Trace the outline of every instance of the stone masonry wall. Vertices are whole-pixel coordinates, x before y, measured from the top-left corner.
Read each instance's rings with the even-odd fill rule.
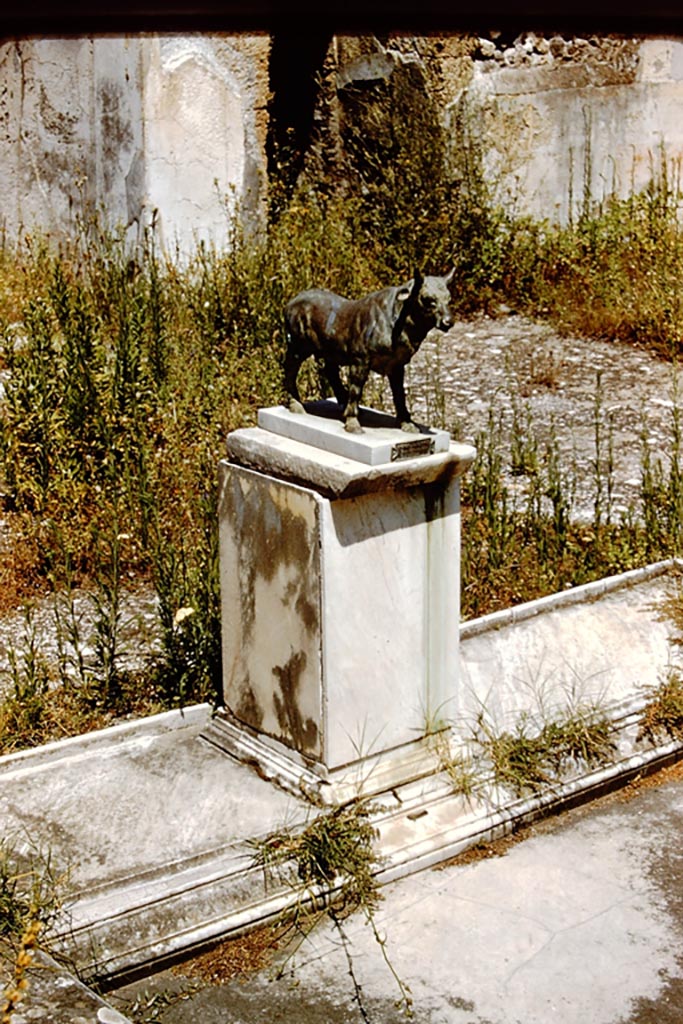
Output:
[[[463,126],[468,138],[480,142],[487,177],[497,197],[517,212],[564,222],[582,206],[585,185],[595,201],[612,192],[622,195],[646,185],[664,153],[671,168],[683,157],[683,41],[663,38],[579,37],[543,36],[525,32],[506,39],[500,32],[481,38],[466,36],[408,38],[400,36],[337,39],[333,57],[338,96],[350,87],[368,89],[409,62],[420,65],[429,93],[437,99],[455,156],[463,141]]]
[[[19,40],[0,43],[0,226],[10,239],[37,226],[56,235],[73,227],[74,217],[92,205],[103,212],[111,225],[124,225],[133,233],[155,218],[165,246],[186,251],[199,239],[222,246],[230,233],[227,213],[238,201],[248,226],[258,230],[264,223],[266,184],[265,146],[269,40],[267,36],[150,36]]]
[[[612,193],[623,196],[646,185],[664,155],[670,169],[679,165],[683,152],[683,41],[669,39],[585,38],[540,37],[527,32],[507,45],[500,39],[480,39],[472,55],[473,73],[467,88],[454,90],[448,106],[451,116],[462,111],[482,145],[488,177],[505,203],[519,212],[563,222],[582,207],[585,190],[595,202]]]

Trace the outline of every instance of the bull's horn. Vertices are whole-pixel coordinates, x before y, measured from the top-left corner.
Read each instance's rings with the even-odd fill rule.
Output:
[[[444,280],[445,280],[445,284],[448,286],[452,281],[454,277],[455,273],[455,267],[453,267]]]

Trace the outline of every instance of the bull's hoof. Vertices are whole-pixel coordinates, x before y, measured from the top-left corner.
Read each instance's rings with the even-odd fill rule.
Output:
[[[305,414],[305,409],[302,403],[296,399],[292,398],[289,402],[288,408],[291,413],[300,414]]]
[[[411,421],[406,421],[400,424],[401,430],[408,433],[419,433],[419,427]]]
[[[347,432],[359,434],[364,432],[361,426],[357,417],[350,417],[345,420],[344,427]]]

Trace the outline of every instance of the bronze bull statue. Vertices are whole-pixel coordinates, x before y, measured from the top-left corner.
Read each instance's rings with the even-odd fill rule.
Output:
[[[313,289],[303,291],[288,303],[285,312],[287,344],[284,366],[285,385],[291,412],[304,412],[297,386],[297,378],[302,362],[312,355],[322,361],[326,375],[338,403],[342,406],[345,430],[356,433],[361,432],[357,411],[370,370],[388,377],[400,427],[406,431],[418,431],[407,408],[404,385],[404,370],[430,330],[436,328],[445,331],[452,326],[449,286],[455,271],[446,276],[424,276],[417,270],[413,279],[398,287],[388,287],[357,300],[349,300],[327,290]],[[348,367],[348,388],[341,382],[340,367]]]

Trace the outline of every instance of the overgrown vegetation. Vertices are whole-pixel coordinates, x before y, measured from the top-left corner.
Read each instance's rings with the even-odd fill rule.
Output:
[[[216,474],[228,431],[254,421],[256,408],[280,400],[281,312],[286,299],[313,277],[352,291],[362,270],[343,219],[314,205],[292,206],[270,245],[254,249],[235,231],[231,250],[223,256],[202,247],[183,269],[157,253],[153,232],[136,251],[100,227],[97,217],[77,223],[74,237],[57,249],[33,237],[0,255],[5,286],[0,293],[2,400],[0,404],[0,481],[5,521],[0,586],[0,611],[27,605],[26,649],[17,651],[11,663],[9,701],[0,714],[0,750],[33,743],[54,736],[52,708],[62,709],[57,735],[80,730],[89,719],[102,724],[107,716],[219,697],[220,648]],[[120,638],[128,595],[139,588],[153,588],[157,596],[161,651],[135,680],[122,669]],[[43,662],[32,639],[30,602],[51,593],[59,595],[56,629],[64,654],[57,671]],[[85,640],[73,611],[74,595],[88,592],[95,634]],[[366,285],[376,283],[368,269]]]
[[[683,235],[680,221],[681,199],[679,163],[667,159],[664,148],[652,156],[652,175],[648,187],[623,199],[613,195],[598,204],[586,193],[578,216],[565,228],[542,223],[514,222],[507,226],[509,267],[503,272],[508,299],[530,313],[550,316],[559,327],[589,336],[617,338],[644,345],[668,358],[680,355],[683,339],[683,310],[680,299],[683,267]]]
[[[590,481],[581,480],[591,486],[592,518],[577,514],[576,499],[579,471],[573,461],[561,452],[555,430],[541,440],[528,409],[521,409],[513,393],[509,399],[513,415],[506,419],[500,406],[490,408],[487,428],[477,437],[477,459],[463,480],[462,607],[464,617],[469,618],[676,555],[681,551],[683,499],[681,468],[680,407],[674,401],[666,459],[653,459],[643,428],[641,452],[641,485],[638,499],[627,508],[614,508],[614,457],[610,414],[603,407],[599,375],[596,381],[594,416],[594,454]]]
[[[288,953],[277,974],[281,977],[298,949],[319,922],[326,917],[331,921],[341,941],[354,990],[354,997],[363,1021],[370,1020],[355,970],[351,947],[344,923],[350,914],[358,911],[363,914],[380,948],[384,961],[395,980],[399,991],[399,1004],[408,1015],[412,1016],[412,999],[409,989],[399,976],[388,955],[386,937],[380,933],[374,915],[383,896],[376,875],[378,860],[374,847],[376,831],[371,821],[373,807],[362,801],[357,801],[315,816],[302,831],[280,830],[254,843],[254,863],[263,867],[267,874],[275,873],[289,882],[301,894],[293,911],[288,911],[283,924],[290,930],[292,937]]]
[[[373,239],[374,258],[386,280],[411,276],[415,268],[426,266],[442,272],[451,264],[456,240],[454,235],[462,232],[466,204],[448,171],[447,141],[435,101],[430,95],[421,66],[417,61],[397,66],[392,74],[368,90],[362,82],[346,88],[340,98],[340,147],[343,154],[344,192],[347,204],[353,196],[353,216],[357,223],[357,238]]]
[[[518,797],[557,784],[578,771],[589,770],[613,760],[615,750],[613,731],[606,709],[599,700],[585,701],[570,692],[564,706],[553,710],[546,708],[539,694],[535,711],[523,710],[508,728],[502,728],[493,721],[486,708],[482,708],[473,724],[467,748],[453,756],[445,739],[436,749],[441,769],[446,773],[455,792],[471,799],[478,792],[487,790],[492,782]]]
[[[273,203],[269,235],[259,243],[242,235],[236,217],[229,248],[219,253],[202,244],[182,264],[159,251],[153,226],[135,245],[84,209],[59,245],[33,234],[0,251],[0,488],[3,510],[0,613],[26,605],[25,637],[10,656],[0,717],[0,751],[111,721],[115,716],[219,697],[220,663],[216,469],[228,431],[254,422],[256,408],[281,400],[282,306],[297,290],[312,283],[354,296],[412,274],[416,262],[437,273],[456,267],[455,312],[494,311],[503,299],[522,312],[551,318],[561,329],[632,340],[670,358],[680,351],[683,255],[678,174],[663,152],[655,156],[650,187],[625,199],[610,198],[596,206],[587,193],[571,224],[562,227],[515,218],[497,206],[464,110],[455,113],[456,159],[433,105],[426,103],[418,66],[410,63],[378,86],[348,91],[340,129],[346,159],[335,181],[304,175],[289,201]],[[477,443],[479,457],[464,482],[463,613],[476,615],[680,552],[683,503],[679,409],[673,411],[668,459],[657,463],[643,444],[641,500],[624,514],[612,509],[612,430],[596,386],[593,522],[578,519],[574,507],[575,473],[553,436],[540,440],[519,396],[511,395],[512,433],[496,408]],[[130,595],[145,590],[156,593],[160,642],[153,661],[131,672],[121,645]],[[31,620],[31,604],[50,594],[59,596],[55,624],[61,651],[57,667],[43,660]],[[89,626],[75,609],[83,592],[90,602]],[[438,418],[443,396],[434,395],[429,404]],[[307,370],[310,389],[320,388],[313,368]]]

